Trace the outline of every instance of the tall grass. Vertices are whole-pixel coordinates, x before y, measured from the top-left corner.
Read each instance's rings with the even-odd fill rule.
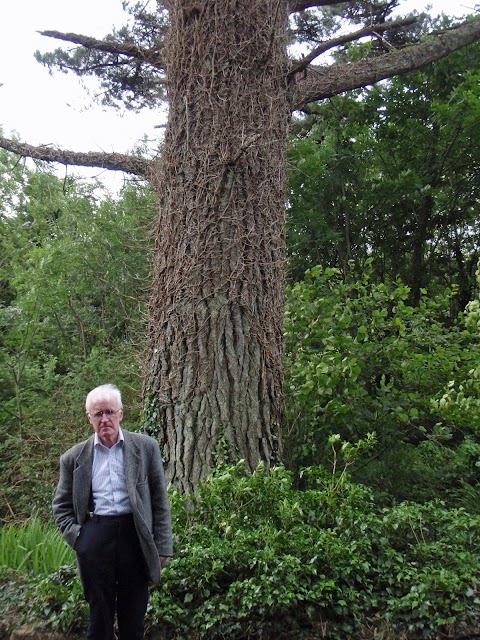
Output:
[[[40,575],[48,575],[64,565],[75,565],[75,555],[73,551],[65,542],[56,528],[50,525],[45,525],[38,518],[33,518],[20,525],[11,524],[0,531],[0,565],[28,572],[33,572]]]

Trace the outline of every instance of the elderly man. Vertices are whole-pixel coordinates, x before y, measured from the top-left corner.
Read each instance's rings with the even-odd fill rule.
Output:
[[[117,386],[106,384],[92,390],[86,397],[86,414],[95,432],[89,439],[74,446],[60,457],[60,476],[52,505],[55,520],[65,539],[76,551],[81,581],[90,611],[90,617],[87,638],[98,640],[113,640],[115,613],[117,614],[119,640],[139,640],[144,638],[144,619],[148,601],[148,582],[159,582],[161,570],[172,553],[171,520],[161,455],[157,441],[146,435],[120,429],[123,412],[121,394]]]

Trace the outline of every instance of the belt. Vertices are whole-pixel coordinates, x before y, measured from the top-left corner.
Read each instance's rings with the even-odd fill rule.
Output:
[[[94,513],[90,512],[88,513],[88,517],[96,522],[105,523],[120,523],[133,522],[133,514],[131,513],[111,515],[98,515]]]

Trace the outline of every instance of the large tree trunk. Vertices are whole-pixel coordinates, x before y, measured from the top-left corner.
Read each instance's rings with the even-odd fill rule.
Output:
[[[286,184],[286,148],[289,111],[286,82],[288,67],[286,52],[287,3],[270,0],[174,0],[169,3],[171,22],[167,64],[169,117],[157,190],[160,199],[154,272],[154,287],[150,306],[147,399],[160,417],[162,442],[168,477],[179,490],[189,491],[225,453],[244,460],[251,470],[262,461],[269,465],[275,450],[276,430],[281,414],[284,230],[284,203]]]

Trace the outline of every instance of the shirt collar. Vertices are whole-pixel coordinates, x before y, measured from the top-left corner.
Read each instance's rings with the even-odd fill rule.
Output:
[[[122,443],[122,447],[124,443],[124,436],[121,428],[119,428],[119,432],[117,442],[114,444],[118,444]],[[101,441],[97,433],[95,431],[94,436],[94,444],[95,448],[98,445],[104,446]]]

